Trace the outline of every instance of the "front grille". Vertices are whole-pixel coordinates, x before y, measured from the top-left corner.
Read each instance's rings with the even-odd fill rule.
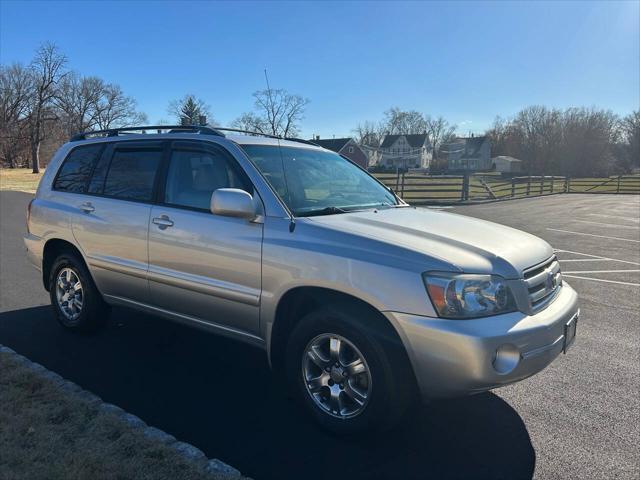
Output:
[[[524,271],[524,280],[528,291],[531,310],[537,312],[543,309],[554,299],[562,285],[562,277],[559,263],[555,256],[542,263],[534,266]]]

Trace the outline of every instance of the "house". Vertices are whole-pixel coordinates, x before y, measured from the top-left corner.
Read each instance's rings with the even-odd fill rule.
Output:
[[[429,168],[432,157],[432,150],[427,133],[422,134],[390,135],[385,135],[381,144],[376,153],[376,164],[383,167],[392,168]]]
[[[493,166],[496,172],[505,173],[519,173],[523,172],[523,164],[522,160],[513,157],[507,156],[497,156],[492,159]]]
[[[314,143],[324,148],[335,152],[341,154],[360,166],[365,169],[368,167],[368,156],[356,142],[353,138],[343,138],[321,139],[317,136],[311,141]]]
[[[447,165],[447,170],[451,172],[462,171],[474,171],[489,170],[492,168],[491,151],[491,147],[489,138],[485,136],[473,136],[462,138],[457,138],[453,141],[447,144],[443,144],[440,150],[440,158],[446,161]]]

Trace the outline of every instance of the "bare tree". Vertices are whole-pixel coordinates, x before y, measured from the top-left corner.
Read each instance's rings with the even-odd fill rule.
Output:
[[[0,66],[0,158],[3,163],[7,163],[12,167],[17,166],[18,158],[27,141],[26,116],[33,91],[33,78],[27,68],[20,64],[14,64],[8,67]]]
[[[97,107],[104,90],[104,82],[100,79],[96,77],[82,77],[71,71],[60,83],[55,96],[55,102],[65,133],[68,135],[92,129],[97,123]]]
[[[236,128],[242,130],[261,133],[265,134],[269,133],[269,127],[264,118],[261,117],[255,113],[251,112],[244,112],[241,116],[237,118],[231,123],[231,127]]]
[[[251,112],[246,112],[232,122],[233,126],[246,130],[283,137],[290,137],[298,135],[300,123],[304,116],[304,112],[309,100],[299,95],[291,94],[284,89],[267,89],[253,92],[255,110]]]
[[[618,118],[611,111],[585,108],[551,109],[541,106],[532,106],[521,110],[512,120],[497,119],[492,128],[487,133],[492,141],[493,153],[512,156],[523,160],[529,174],[598,175],[608,175],[618,167],[615,155],[615,146],[619,139]]]
[[[630,166],[636,168],[640,167],[640,110],[636,110],[625,117],[621,120],[620,125],[622,132],[622,134],[626,144],[628,155],[628,162]]]
[[[421,113],[414,110],[404,111],[397,107],[393,107],[384,112],[384,118],[383,122],[385,126],[386,133],[391,134],[405,135],[410,134],[420,134],[425,133],[427,129],[427,125],[424,117]]]
[[[441,116],[434,118],[427,115],[424,120],[427,134],[433,150],[434,160],[438,160],[438,155],[441,145],[448,143],[454,139],[455,135],[456,126],[449,124],[449,122]]]
[[[355,135],[356,142],[362,145],[374,148],[378,148],[381,144],[386,130],[384,123],[370,121],[366,121],[362,123],[359,123],[353,131]]]
[[[190,125],[198,125],[202,116],[206,117],[209,124],[215,124],[211,115],[210,107],[201,99],[192,94],[188,94],[180,99],[171,101],[168,108],[168,113],[174,116],[179,123],[186,123]]]
[[[39,153],[41,143],[45,136],[44,126],[47,120],[54,118],[53,109],[53,103],[59,83],[66,75],[65,67],[68,59],[54,44],[48,43],[43,45],[37,50],[36,55],[30,66],[34,84],[34,92],[30,99],[28,111],[29,125],[29,134],[32,168],[34,173],[39,173],[40,163]]]
[[[147,122],[147,117],[144,113],[137,111],[137,105],[135,100],[131,97],[125,95],[120,86],[113,84],[106,84],[103,88],[102,94],[96,106],[96,126],[101,130],[118,127],[137,125],[143,124]]]
[[[310,100],[299,95],[291,94],[282,89],[269,89],[257,91],[253,94],[255,100],[254,104],[255,108],[255,112],[245,113],[236,121],[241,123],[249,121],[249,125],[253,124],[254,128],[258,128],[259,132],[284,137],[290,137],[298,135],[300,123],[304,116],[304,111]]]

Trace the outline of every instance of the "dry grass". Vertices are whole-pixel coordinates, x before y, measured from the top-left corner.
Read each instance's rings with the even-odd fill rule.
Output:
[[[98,406],[63,390],[53,381],[41,376],[5,352],[0,352],[0,480],[73,479],[135,479],[139,480],[164,479],[178,480],[214,478],[191,464],[165,444],[149,439],[111,413],[100,411]]]
[[[5,190],[22,191],[31,193],[35,193],[39,182],[44,172],[43,168],[39,174],[33,174],[31,168],[16,168],[14,169],[0,168],[0,190]]]

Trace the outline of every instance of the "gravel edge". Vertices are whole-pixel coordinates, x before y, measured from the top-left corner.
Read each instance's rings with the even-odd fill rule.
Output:
[[[199,449],[193,445],[178,440],[173,436],[155,427],[147,425],[143,420],[113,404],[104,402],[101,398],[76,384],[47,369],[40,364],[32,361],[10,348],[0,344],[0,351],[8,354],[20,363],[43,378],[51,381],[63,391],[89,403],[97,406],[99,410],[111,413],[133,429],[141,431],[144,436],[152,440],[165,444],[180,454],[183,458],[201,469],[205,473],[217,478],[222,476],[231,480],[243,478],[240,471],[218,459],[210,459]]]

